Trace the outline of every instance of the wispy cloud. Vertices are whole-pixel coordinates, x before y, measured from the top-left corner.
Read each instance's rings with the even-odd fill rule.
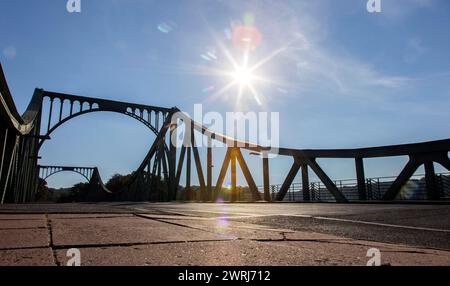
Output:
[[[406,46],[403,58],[403,60],[407,63],[412,64],[410,63],[415,63],[417,59],[425,53],[427,49],[424,46],[421,40],[417,38],[410,38]]]
[[[285,85],[281,88],[296,89],[298,93],[319,93],[324,96],[330,95],[353,96],[366,96],[370,94],[375,94],[379,97],[383,95],[383,90],[389,90],[398,89],[409,85],[416,80],[405,75],[384,73],[380,68],[369,63],[368,59],[360,58],[347,52],[345,48],[338,43],[333,42],[328,38],[327,20],[330,10],[327,4],[323,4],[297,1],[288,2],[267,0],[258,2],[251,8],[260,20],[259,24],[265,33],[266,45],[271,47],[267,50],[283,47],[286,43],[291,43],[285,51],[277,60],[282,65],[280,81]],[[414,48],[417,54],[421,46],[419,42],[411,41],[411,55]],[[422,2],[418,1],[417,5],[427,5],[429,0]],[[242,10],[242,6],[237,6],[235,10]]]
[[[297,66],[298,86],[304,89],[306,88],[310,90],[325,89],[333,93],[337,93],[343,95],[354,96],[367,94],[367,90],[380,88],[389,89],[400,88],[406,84],[411,82],[413,79],[406,76],[384,74],[371,65],[357,58],[344,53],[340,54],[329,50],[320,46],[311,43],[301,50],[293,50],[290,56],[298,62]]]
[[[17,55],[17,51],[15,47],[11,46],[10,46],[3,48],[3,54],[5,58],[9,60],[13,60],[15,59]]]
[[[382,11],[381,16],[391,21],[401,21],[412,14],[423,9],[428,9],[434,7],[439,0],[382,0]]]

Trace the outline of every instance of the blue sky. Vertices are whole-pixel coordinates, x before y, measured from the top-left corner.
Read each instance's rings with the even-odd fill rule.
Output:
[[[0,59],[19,110],[24,111],[36,86],[47,90],[169,107],[176,106],[191,114],[195,103],[202,103],[204,111],[226,112],[235,110],[280,112],[280,145],[285,147],[308,148],[350,148],[415,142],[448,138],[450,95],[450,2],[445,0],[382,0],[382,14],[369,14],[366,10],[366,0],[324,1],[207,1],[81,0],[83,12],[70,14],[66,10],[66,0],[1,0],[0,5]],[[147,129],[130,118],[115,114],[99,113],[77,118],[58,129],[42,149],[42,164],[68,164],[98,166],[105,180],[115,173],[127,173],[137,168],[154,137]],[[244,22],[244,15],[251,15],[262,36],[261,44],[250,54],[250,62],[255,63],[279,49],[284,49],[256,71],[272,82],[255,84],[262,101],[260,107],[247,92],[238,103],[234,89],[215,97],[214,92],[227,83],[228,78],[205,72],[211,69],[230,69],[229,65],[218,44],[222,43],[234,56],[239,56],[225,34],[231,23]],[[400,170],[406,158],[367,161],[366,176],[390,176]],[[354,178],[353,162],[322,161],[322,166],[334,178]],[[280,158],[272,163],[271,182],[280,184],[290,165],[290,159]],[[81,177],[61,174],[48,181],[52,186],[69,186],[79,181]],[[216,59],[205,60],[202,55],[215,51]],[[260,162],[250,157],[251,168],[260,168]],[[256,172],[255,179],[261,184],[261,174]],[[219,159],[224,155],[220,149],[214,159]],[[171,28],[163,33],[157,26]]]

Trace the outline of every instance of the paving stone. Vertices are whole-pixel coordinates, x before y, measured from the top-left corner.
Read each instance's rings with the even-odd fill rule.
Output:
[[[282,245],[300,248],[312,255],[315,261],[315,265],[366,265],[371,257],[367,257],[368,250],[375,246],[370,242],[355,240],[349,240],[347,241],[326,242],[296,241],[277,242],[273,243],[274,247],[278,245]],[[450,252],[446,251],[432,250],[427,249],[398,247],[396,245],[379,243],[376,248],[380,250],[381,256],[381,264],[385,265],[400,266],[450,266]]]
[[[310,232],[302,231],[297,231],[293,232],[285,233],[285,238],[288,240],[328,240],[332,241],[337,240],[348,240],[348,238],[341,237],[334,235]]]
[[[49,237],[47,229],[38,229],[6,229],[0,230],[0,249],[28,248],[37,247],[44,247],[48,246]]]
[[[280,240],[284,238],[282,232],[285,231],[290,232],[290,230],[276,230],[272,228],[256,225],[247,224],[238,222],[233,222],[226,219],[217,218],[212,220],[211,219],[205,220],[189,220],[179,219],[173,220],[163,219],[160,221],[165,221],[203,230],[205,231],[212,232],[232,238],[248,239],[259,240]]]
[[[102,218],[106,218],[125,217],[132,217],[135,215],[131,214],[97,214],[93,213],[95,214],[50,214],[48,215],[49,219],[72,219],[76,218],[85,219]]]
[[[0,221],[5,220],[45,220],[45,215],[43,214],[10,214],[0,213]]]
[[[52,220],[53,243],[57,246],[99,245],[118,244],[155,243],[164,242],[213,240],[234,239],[226,236],[197,230],[171,224],[138,217],[121,217],[117,218],[76,219],[56,219]]]
[[[3,229],[16,229],[37,228],[46,228],[46,222],[43,217],[42,219],[34,219],[30,220],[16,219],[6,220],[4,219],[0,220],[0,230]]]
[[[3,213],[17,214],[36,213],[53,213],[57,214],[62,213],[89,213],[130,213],[130,211],[123,208],[115,207],[106,203],[69,203],[65,204],[47,203],[41,203],[39,204],[8,204],[0,206],[0,211]]]
[[[5,250],[0,250],[0,266],[55,266],[53,259],[52,251],[48,248],[38,248],[36,249],[27,249]]]

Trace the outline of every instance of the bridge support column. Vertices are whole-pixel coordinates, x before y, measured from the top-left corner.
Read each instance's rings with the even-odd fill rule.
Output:
[[[324,183],[328,190],[334,197],[338,203],[346,203],[348,202],[344,195],[341,192],[336,186],[332,180],[331,180],[317,163],[315,158],[308,158],[306,159],[308,164],[316,174],[323,183]]]
[[[359,200],[363,201],[367,200],[366,189],[365,175],[364,168],[363,158],[355,158],[355,166],[357,178],[357,185],[359,197]]]
[[[155,186],[157,190],[157,193],[158,201],[164,201],[165,199],[165,197],[164,190],[159,188],[162,176],[162,156],[164,156],[161,151],[161,149],[160,147],[158,151],[156,154],[156,158],[157,158],[156,162],[157,166],[157,173],[156,184]]]
[[[178,183],[176,179],[176,154],[177,142],[176,129],[177,127],[176,122],[175,124],[171,124],[170,131],[170,141],[169,139],[170,144],[169,149],[169,200],[174,201],[172,200],[176,200],[177,196]]]
[[[201,200],[205,202],[205,189],[206,191],[205,184],[205,180],[202,167],[198,149],[195,142],[195,136],[194,131],[192,128],[191,136],[192,152],[193,150],[194,159],[198,176],[198,178],[200,186],[200,192]]]
[[[50,98],[50,105],[49,114],[48,121],[47,132],[49,132],[51,127],[51,122],[52,116],[53,106],[54,98]],[[80,105],[82,104],[81,102]]]
[[[234,202],[237,200],[237,187],[236,168],[236,150],[233,148],[231,152],[231,201]]]
[[[400,174],[388,190],[383,196],[383,200],[394,200],[397,196],[401,189],[404,185],[411,177],[421,164],[419,162],[418,163],[414,157],[410,157],[410,159]]]
[[[439,190],[437,189],[436,182],[436,176],[433,161],[428,161],[424,163],[425,167],[425,177],[426,183],[427,199],[432,200],[439,200],[440,198]]]
[[[178,186],[180,181],[182,169],[183,168],[184,160],[186,152],[186,147],[183,143],[183,145],[180,152],[180,156],[178,162],[177,170],[176,172],[175,185],[176,185],[178,189]]]
[[[227,150],[220,172],[219,176],[217,180],[214,193],[215,193],[215,199],[216,201],[222,189],[223,182],[230,163],[231,156],[232,150],[231,148],[227,148]]]
[[[212,141],[211,137],[208,137],[207,156],[207,190],[206,199],[207,201],[211,201],[213,199],[212,192],[212,166],[213,168],[212,161]]]
[[[295,161],[294,162],[281,188],[277,194],[276,199],[278,201],[283,201],[284,198],[292,183],[300,168],[301,164],[299,163],[297,158],[294,158]]]
[[[444,167],[449,171],[450,171],[450,160],[447,154],[445,153],[444,153],[435,161],[440,164]]]
[[[308,169],[308,165],[303,163],[301,166],[302,176],[302,182],[303,200],[306,201],[310,201],[311,198],[310,197],[309,178]]]
[[[248,186],[252,195],[252,199],[253,201],[257,201],[261,200],[261,197],[255,182],[248,167],[242,154],[240,150],[241,149],[236,148],[235,151],[236,157],[239,164],[246,180],[248,184]]]
[[[268,202],[271,202],[272,200],[269,188],[270,188],[269,167],[269,160],[268,155],[263,155],[263,168],[264,194],[264,200]]]
[[[186,147],[187,156],[186,161],[186,180],[185,195],[185,199],[189,200],[192,198],[188,195],[190,194],[191,184],[191,147]]]

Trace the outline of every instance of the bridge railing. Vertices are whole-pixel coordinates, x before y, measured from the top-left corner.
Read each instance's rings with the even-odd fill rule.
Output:
[[[39,94],[35,93],[32,98],[30,103],[23,115],[19,115],[5,78],[0,64],[0,203],[21,203],[28,202],[33,200],[38,181],[37,174],[37,167],[38,155],[37,144],[40,134],[40,108],[42,100]]]
[[[448,173],[444,174],[439,174],[436,179],[437,183],[437,185],[441,193],[441,198],[448,200],[450,200],[450,177]]]
[[[283,200],[292,202],[315,201],[335,201],[334,197],[331,195],[325,185],[320,181],[309,182],[309,200],[305,198],[302,183],[292,183],[287,192]],[[425,174],[417,174],[412,176],[404,186],[396,198],[396,200],[427,200],[427,194],[425,178]],[[366,178],[366,196],[368,201],[381,201],[383,197],[396,178],[395,176],[388,176],[384,177]],[[344,180],[335,180],[334,183],[349,201],[358,201],[359,197],[357,179],[346,179]],[[442,200],[450,200],[450,172],[445,172],[436,174],[435,179],[437,188],[441,195]],[[270,186],[271,198],[275,199],[278,193],[281,188],[282,184],[275,184]],[[263,193],[264,187],[258,186],[259,192]]]

